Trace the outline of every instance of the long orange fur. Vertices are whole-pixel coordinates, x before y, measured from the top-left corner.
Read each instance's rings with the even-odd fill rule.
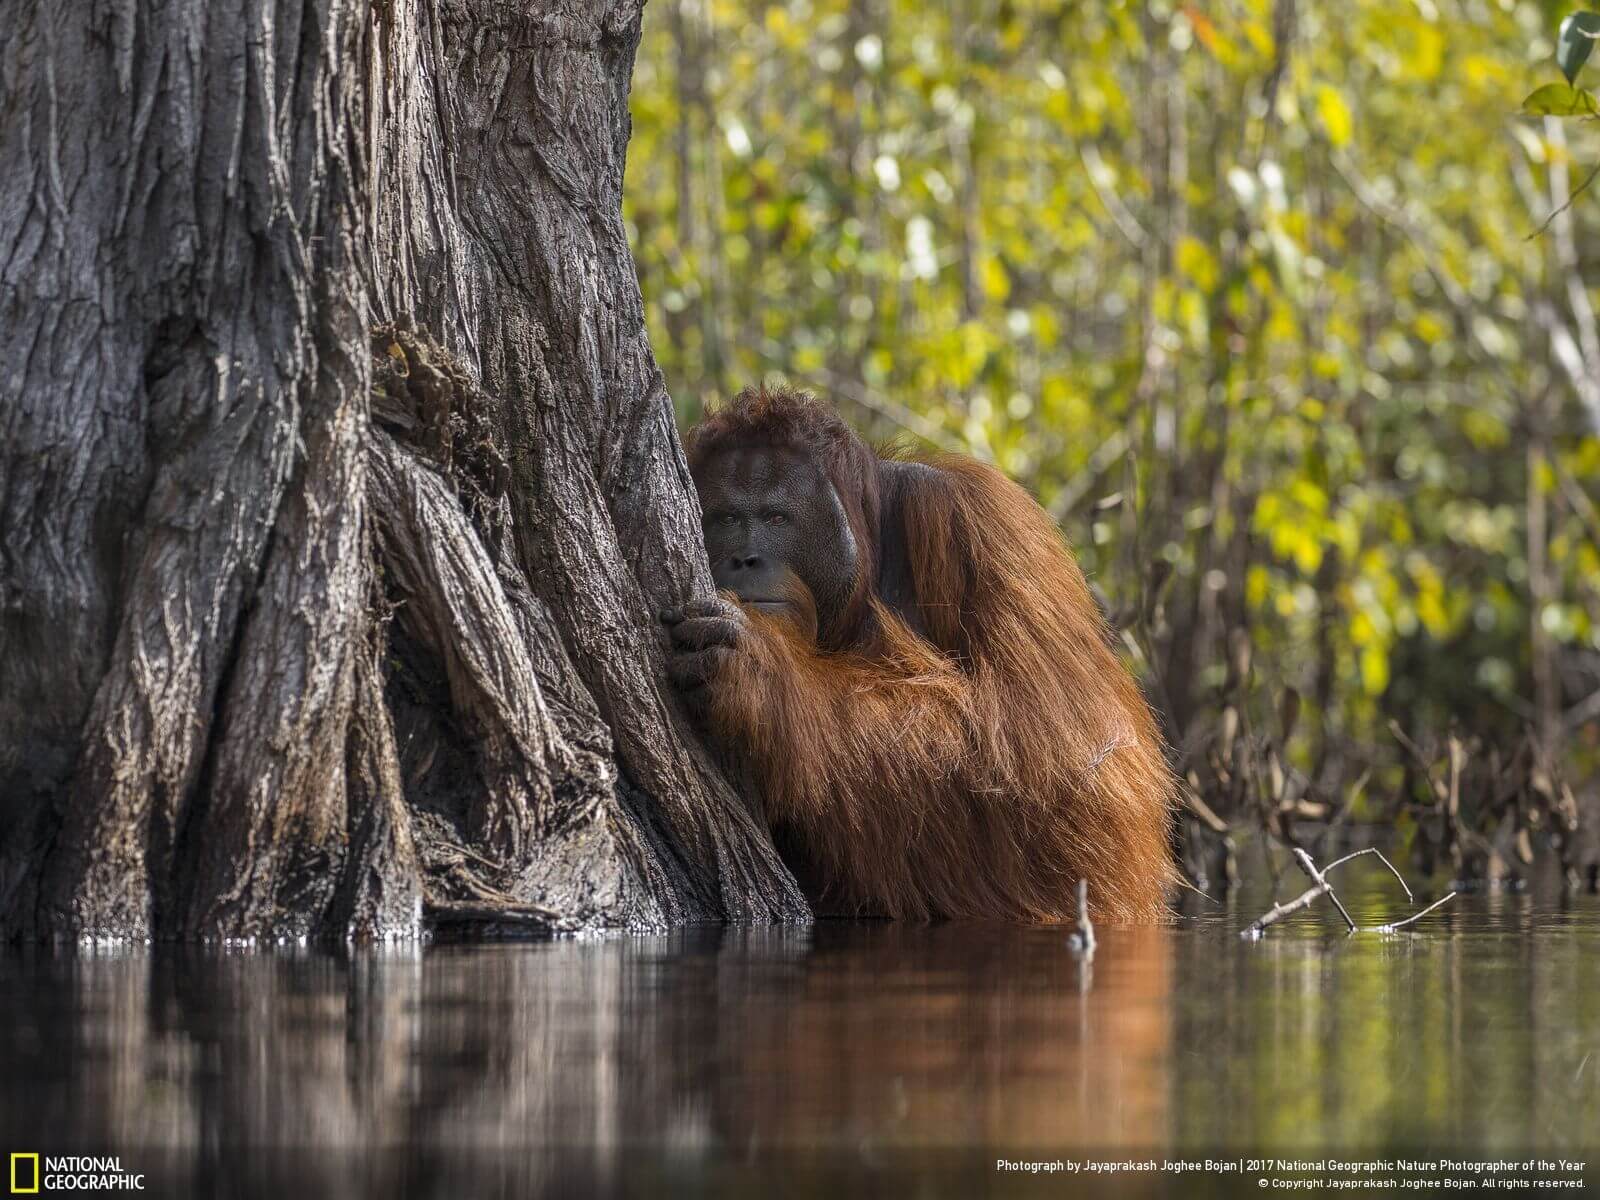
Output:
[[[906,919],[974,918],[1053,923],[1074,917],[1076,881],[1087,878],[1096,916],[1122,920],[1155,920],[1175,876],[1167,843],[1175,787],[1153,717],[1129,672],[1111,649],[1107,629],[1072,553],[1044,512],[1022,489],[993,469],[961,456],[931,457],[901,500],[904,533],[925,639],[887,608],[871,591],[878,544],[876,478],[860,456],[870,453],[827,407],[804,393],[751,388],[690,435],[691,466],[733,443],[786,445],[810,450],[829,473],[858,533],[863,575],[843,627],[824,631],[824,644],[794,622],[746,609],[753,635],[714,680],[709,716],[713,732],[740,748],[759,776],[771,821],[797,832],[834,905]]]

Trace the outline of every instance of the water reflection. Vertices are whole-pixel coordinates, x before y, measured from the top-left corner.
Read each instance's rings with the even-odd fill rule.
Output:
[[[168,1190],[210,1194],[385,1194],[398,1185],[426,1194],[637,1191],[678,1183],[736,1188],[726,1169],[772,1161],[963,1169],[990,1183],[995,1155],[1122,1151],[1320,1152],[1428,1146],[1479,1150],[1595,1150],[1600,1139],[1600,905],[1495,896],[1465,899],[1412,934],[1348,939],[1322,918],[1288,923],[1254,946],[1235,937],[1257,898],[1165,928],[1104,930],[1087,992],[1057,930],[827,923],[810,930],[701,930],[665,937],[480,947],[447,946],[340,957],[309,953],[211,955],[167,950],[95,956],[14,953],[0,960],[0,1127],[6,1147],[116,1154]],[[1363,871],[1344,888],[1359,920],[1397,916],[1392,886]]]
[[[1600,905],[1593,899],[1495,893],[1461,898],[1414,933],[1346,938],[1332,915],[1277,931],[1257,945],[1195,935],[1178,939],[1177,978],[1208,980],[1209,1003],[1181,1001],[1173,1006],[1185,1120],[1179,1137],[1191,1145],[1271,1146],[1308,1153],[1334,1145],[1371,1149],[1435,1146],[1511,1152],[1536,1148],[1573,1151],[1600,1149],[1600,1080],[1592,1073],[1600,1057]],[[1368,872],[1347,890],[1357,921],[1380,922],[1407,911],[1377,874]],[[1218,1094],[1233,1097],[1225,1112],[1204,1099]]]

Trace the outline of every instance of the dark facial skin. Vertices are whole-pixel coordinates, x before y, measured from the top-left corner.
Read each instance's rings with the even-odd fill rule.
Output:
[[[696,481],[702,507],[705,544],[717,589],[733,592],[750,607],[800,620],[803,615],[796,601],[796,582],[809,592],[815,607],[814,621],[824,625],[847,603],[856,579],[858,550],[841,502],[828,478],[809,456],[782,448],[751,446],[731,449],[704,464]]]
[[[859,551],[841,503],[829,479],[808,456],[776,447],[743,447],[730,450],[704,463],[696,480],[703,513],[705,543],[717,589],[736,594],[741,604],[791,620],[809,639],[847,603],[855,584]],[[745,611],[719,595],[702,599],[662,615],[672,641],[670,676],[692,705],[705,702],[706,684],[715,677],[727,655],[737,653],[748,629]]]

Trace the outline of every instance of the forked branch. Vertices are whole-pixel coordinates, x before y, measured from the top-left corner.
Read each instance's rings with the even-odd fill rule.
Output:
[[[1453,890],[1426,907],[1402,920],[1378,926],[1359,927],[1326,877],[1335,868],[1367,854],[1374,854],[1399,881],[1409,900],[1415,901],[1413,893],[1393,864],[1375,847],[1368,847],[1342,857],[1320,869],[1308,853],[1297,847],[1292,850],[1297,863],[1312,881],[1313,886],[1290,901],[1277,903],[1240,932],[1247,941],[1262,938],[1266,929],[1294,913],[1307,909],[1321,896],[1327,895],[1345,922],[1349,933],[1385,933],[1404,928],[1453,899],[1456,894]]]

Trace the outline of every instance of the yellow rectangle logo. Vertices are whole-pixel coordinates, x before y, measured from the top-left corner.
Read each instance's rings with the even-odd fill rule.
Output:
[[[12,1194],[34,1194],[40,1192],[40,1155],[36,1153],[23,1153],[13,1152],[10,1156],[10,1190]],[[19,1163],[27,1164],[31,1162],[31,1183],[25,1187],[19,1177]]]

